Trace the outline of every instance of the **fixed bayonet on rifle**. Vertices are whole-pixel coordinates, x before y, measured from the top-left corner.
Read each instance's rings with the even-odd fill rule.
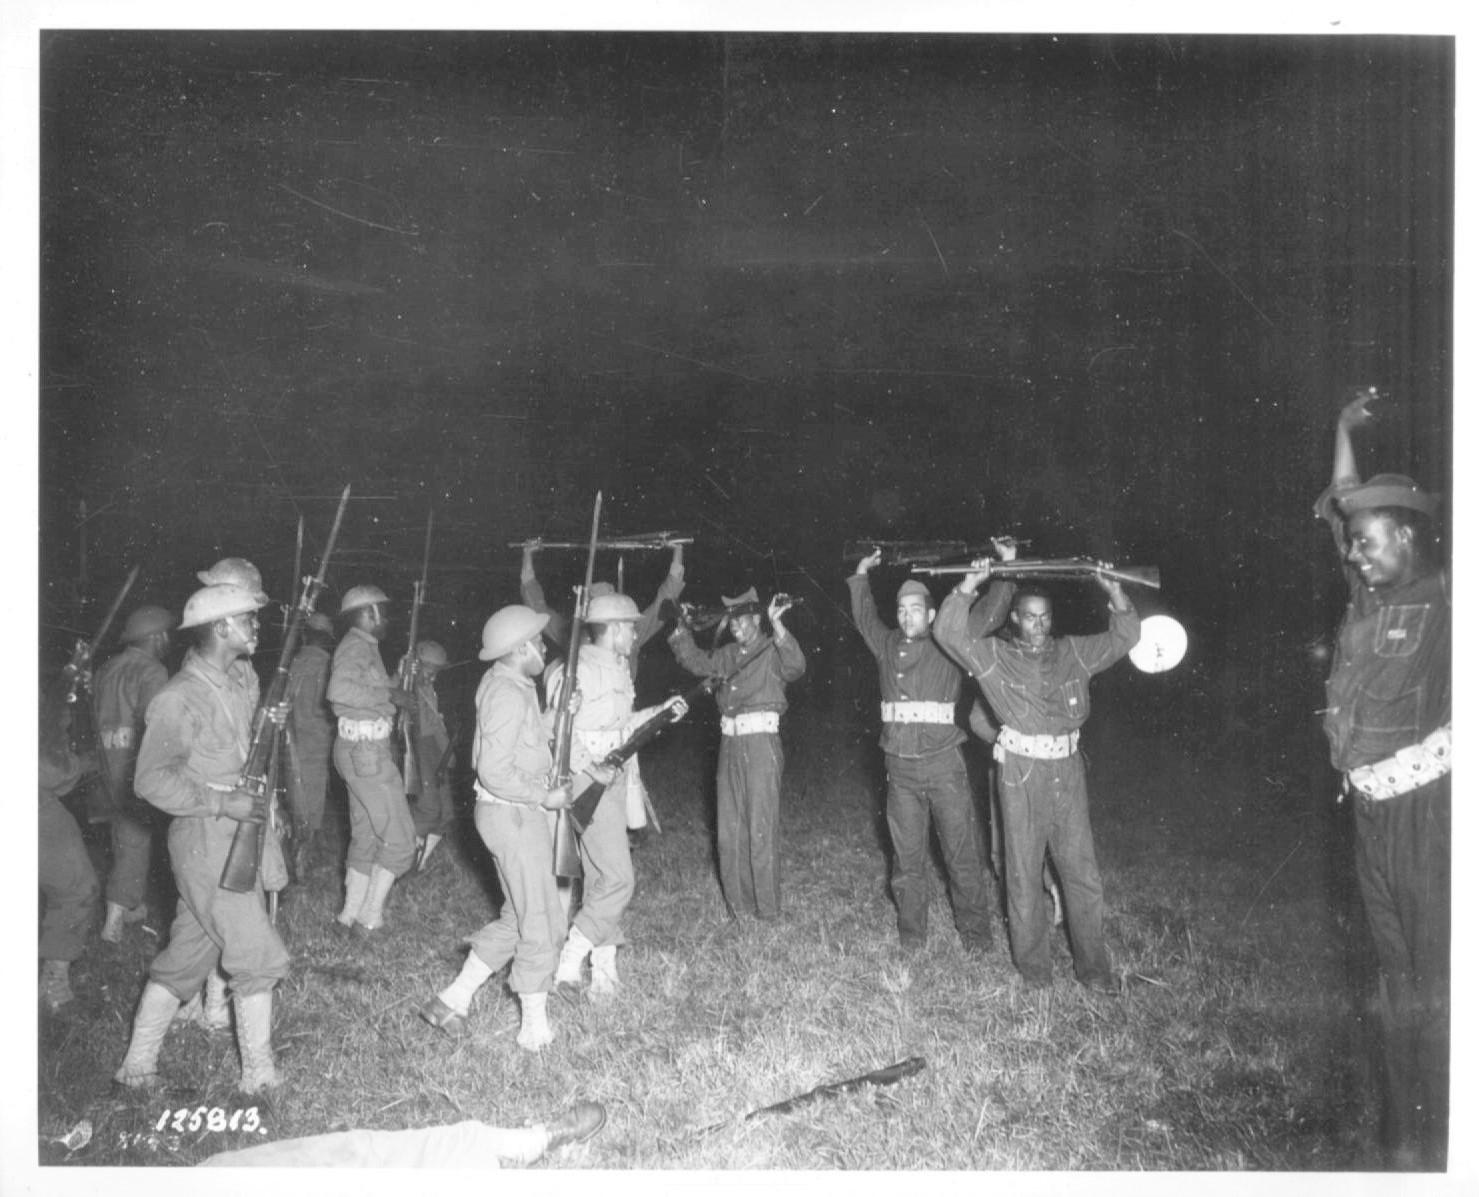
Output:
[[[692,544],[695,540],[692,536],[672,531],[653,532],[609,537],[597,540],[594,546],[596,550],[617,551],[662,550],[675,546]],[[590,550],[592,546],[587,542],[561,541],[547,540],[539,536],[509,543],[510,548],[542,550]]]
[[[990,562],[990,576],[1007,578],[1026,577],[1039,577],[1043,578],[1104,576],[1117,581],[1159,589],[1161,584],[1158,567],[1117,567],[1110,563],[1079,557],[1070,558],[1031,560],[995,561]],[[911,572],[931,575],[979,573],[979,568],[973,564],[951,564],[934,566],[914,566]]]
[[[569,785],[573,776],[570,763],[575,709],[575,694],[578,683],[578,663],[593,577],[599,530],[602,496],[598,491],[595,499],[583,586],[578,590],[570,632],[569,647],[558,700],[555,704],[554,741],[553,751],[554,763],[550,781],[551,788]],[[573,826],[567,806],[557,812],[554,834],[554,872],[556,877],[574,879],[583,875]]]
[[[298,517],[293,568],[288,591],[289,601],[281,604],[284,629],[292,613],[291,600],[302,583],[302,557],[304,542],[304,519],[301,512]]]
[[[96,653],[101,646],[123,602],[133,585],[139,572],[139,566],[135,565],[130,571],[107,611],[101,624],[91,641],[77,640],[71,658],[63,671],[67,686],[65,698],[68,704],[77,703],[80,695],[90,688],[92,668]]]
[[[238,822],[219,883],[226,890],[239,893],[251,892],[256,886],[269,823],[275,819],[275,765],[280,755],[281,726],[266,714],[283,703],[288,687],[290,666],[307,619],[313,613],[321,591],[350,494],[350,485],[345,486],[317,573],[303,580],[301,595],[286,628],[276,672],[268,686],[255,717],[246,761],[243,767],[240,788],[268,804],[268,819],[261,824]]]
[[[425,789],[425,780],[419,750],[419,701],[416,697],[419,669],[419,661],[416,650],[419,632],[419,620],[427,583],[434,511],[428,510],[421,577],[414,585],[406,655],[402,659],[397,685],[412,695],[412,706],[396,711],[396,730],[402,753],[402,768],[405,792],[408,801],[415,801]]]

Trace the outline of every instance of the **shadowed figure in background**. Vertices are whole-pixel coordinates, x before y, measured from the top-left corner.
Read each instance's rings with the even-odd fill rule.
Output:
[[[69,968],[83,953],[95,915],[99,889],[98,880],[76,820],[61,801],[98,762],[73,752],[68,742],[72,712],[59,688],[43,686],[38,721],[38,884],[41,896],[39,996],[44,1009],[55,1014],[73,1000]]]
[[[113,858],[105,888],[106,910],[101,939],[113,944],[121,943],[124,924],[143,921],[148,912],[145,900],[154,837],[161,824],[156,811],[134,795],[135,765],[148,705],[169,679],[163,661],[170,647],[170,634],[176,622],[172,613],[158,606],[143,606],[129,614],[121,636],[126,648],[103,664],[93,675],[92,694],[103,776],[110,800],[110,834]]]
[[[301,881],[324,856],[322,829],[329,782],[330,759],[335,739],[335,722],[327,702],[327,690],[334,639],[332,620],[328,615],[314,611],[304,622],[301,643],[289,667],[287,699],[291,706],[289,743],[291,750],[288,773],[289,806],[295,824],[294,835],[295,876]]]
[[[1110,597],[1110,631],[1091,636],[1052,636],[1052,601],[1039,590],[1022,586],[1011,599],[1012,638],[973,634],[968,617],[978,586],[990,576],[990,559],[981,559],[947,597],[934,624],[934,634],[943,649],[973,675],[1001,724],[992,752],[998,767],[1005,847],[1009,934],[1015,963],[1024,984],[1033,989],[1052,984],[1049,921],[1042,885],[1044,853],[1049,851],[1061,882],[1076,978],[1089,989],[1112,994],[1119,992],[1103,936],[1103,889],[1092,840],[1085,769],[1078,747],[1079,730],[1089,715],[1089,680],[1129,653],[1140,637],[1139,617],[1117,581],[1095,573],[1095,581]],[[998,579],[984,601],[994,612],[1004,607],[1002,592],[1013,584]],[[1002,540],[995,544],[1004,561],[1015,559],[1016,546]]]
[[[668,640],[680,665],[697,676],[727,678],[715,695],[721,715],[721,740],[717,771],[717,831],[721,885],[732,915],[772,920],[780,915],[779,862],[779,814],[784,755],[779,729],[781,716],[787,708],[785,688],[806,671],[806,655],[780,619],[790,605],[789,596],[775,595],[766,610],[774,635],[761,632],[762,609],[753,586],[737,598],[721,597],[735,641],[707,652],[698,648],[688,625],[681,620]]]
[[[1350,591],[1329,678],[1324,723],[1333,766],[1342,772],[1342,794],[1354,802],[1357,878],[1377,952],[1386,1085],[1385,1145],[1391,1164],[1402,1169],[1442,1170],[1446,1167],[1449,1111],[1451,868],[1451,601],[1432,526],[1439,502],[1404,475],[1378,474],[1363,483],[1357,472],[1351,431],[1373,420],[1369,390],[1348,402],[1337,419],[1331,484],[1316,502],[1316,514],[1331,525]]]
[[[898,629],[885,628],[870,593],[869,572],[881,563],[881,549],[860,560],[848,580],[853,621],[878,664],[883,728],[880,743],[886,756],[888,825],[895,856],[891,887],[895,901],[900,946],[910,951],[925,946],[930,893],[929,830],[933,821],[946,866],[957,929],[967,952],[985,953],[992,946],[992,902],[978,821],[961,745],[967,737],[954,718],[963,679],[961,669],[936,646],[929,632],[937,612],[928,588],[915,578],[904,581],[896,593]],[[970,616],[977,635],[1000,624],[1006,611],[989,612],[984,602]]]
[[[455,816],[449,776],[450,760],[448,753],[450,739],[435,687],[436,678],[448,664],[449,659],[444,647],[435,640],[423,639],[414,647],[419,663],[416,670],[414,691],[417,714],[414,723],[418,736],[417,759],[420,763],[422,787],[412,811],[416,839],[415,874],[423,873],[433,853],[453,824]]]

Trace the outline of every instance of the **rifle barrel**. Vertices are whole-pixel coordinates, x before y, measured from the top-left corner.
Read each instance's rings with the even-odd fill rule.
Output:
[[[993,562],[990,567],[992,576],[1007,577],[1075,577],[1099,575],[1123,582],[1159,589],[1161,585],[1158,567],[1121,567],[1080,559],[1050,559],[1003,562]],[[949,564],[951,565],[915,566],[911,572],[932,575],[966,574],[978,571],[973,564]]]

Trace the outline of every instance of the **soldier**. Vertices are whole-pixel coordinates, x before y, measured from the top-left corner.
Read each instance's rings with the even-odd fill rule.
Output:
[[[1343,773],[1343,793],[1354,800],[1356,874],[1377,954],[1380,973],[1378,996],[1386,1079],[1385,1147],[1395,1167],[1442,1171],[1447,1162],[1450,1064],[1452,658],[1451,597],[1433,526],[1440,502],[1404,475],[1379,474],[1361,482],[1352,445],[1352,431],[1376,418],[1369,408],[1375,393],[1363,392],[1345,406],[1337,421],[1331,486],[1318,499],[1315,512],[1329,523],[1344,563],[1349,595],[1329,679],[1324,724],[1334,767]]]
[[[111,825],[112,863],[106,885],[106,914],[101,936],[107,943],[121,943],[124,923],[140,922],[148,915],[145,899],[153,838],[158,825],[154,810],[134,798],[134,776],[136,757],[144,729],[144,716],[148,705],[169,679],[164,663],[175,621],[172,613],[158,606],[144,606],[131,613],[122,630],[125,649],[104,663],[94,674],[92,692],[105,781],[112,805]]]
[[[333,761],[348,789],[351,836],[346,865],[345,902],[337,921],[341,926],[370,933],[382,925],[385,900],[395,880],[413,865],[415,854],[414,828],[401,774],[392,755],[391,738],[395,708],[411,706],[413,695],[393,684],[383,664],[379,646],[388,632],[387,597],[377,586],[355,586],[344,595],[339,616],[346,629],[334,653],[327,695],[338,722]]]
[[[498,918],[471,937],[469,953],[455,982],[422,1005],[419,1016],[453,1038],[465,1036],[472,997],[495,971],[512,961],[508,984],[521,1003],[521,1027],[515,1042],[524,1050],[536,1051],[554,1041],[545,1006],[567,927],[552,868],[554,813],[569,804],[570,786],[549,787],[553,761],[550,749],[551,722],[541,710],[535,681],[544,670],[543,632],[549,617],[520,604],[499,609],[484,625],[479,659],[493,662],[480,681],[476,694],[477,730],[471,757],[476,777],[475,824],[494,861],[504,901]]]
[[[698,648],[687,625],[681,621],[668,640],[680,665],[695,675],[728,677],[716,696],[722,719],[717,781],[717,819],[721,886],[732,914],[770,920],[779,917],[779,807],[784,754],[779,732],[780,718],[787,707],[785,687],[805,674],[806,656],[780,619],[790,605],[789,596],[775,595],[766,610],[774,636],[764,635],[760,623],[762,609],[753,586],[737,598],[722,597],[734,642],[707,652]]]
[[[1042,885],[1044,854],[1049,850],[1062,884],[1076,977],[1085,987],[1112,995],[1118,992],[1103,935],[1103,891],[1092,840],[1084,765],[1078,750],[1079,729],[1089,716],[1089,679],[1126,655],[1139,639],[1139,617],[1117,581],[1095,574],[1096,581],[1110,597],[1110,630],[1094,636],[1052,637],[1052,602],[1041,590],[1019,587],[1011,601],[1012,640],[987,635],[969,617],[977,587],[990,575],[990,560],[983,558],[946,599],[934,625],[934,635],[943,650],[971,673],[1002,723],[992,750],[998,769],[1005,844],[1009,935],[1016,967],[1029,989],[1051,985],[1048,922]],[[996,582],[984,601],[998,621],[1012,583]],[[1005,560],[1015,559],[1016,547],[1005,540],[995,542]]]
[[[271,601],[263,589],[261,573],[255,565],[245,558],[229,557],[219,561],[208,570],[196,572],[201,585],[229,584],[238,586],[250,591],[263,608],[269,605]],[[260,680],[250,659],[242,658],[232,663],[229,672],[232,681],[242,687],[251,706],[255,709],[260,699]]]
[[[335,723],[326,699],[332,649],[334,645],[332,619],[316,611],[305,621],[301,644],[290,665],[286,696],[290,705],[289,742],[291,749],[288,773],[290,806],[295,823],[295,875],[302,879],[322,855],[322,829],[329,779],[329,764],[335,736]]]
[[[933,599],[924,584],[911,578],[900,585],[896,597],[898,629],[885,629],[869,591],[869,572],[881,562],[881,550],[861,559],[848,581],[854,622],[878,664],[887,780],[887,820],[896,858],[892,883],[900,945],[907,950],[922,948],[926,942],[929,899],[929,829],[932,818],[945,861],[957,928],[968,952],[986,952],[992,945],[992,910],[979,829],[961,744],[966,738],[954,719],[963,678],[960,669],[935,646],[929,632],[936,615]],[[1000,624],[1002,612],[990,613],[981,604],[980,626]]]
[[[443,645],[426,638],[415,646],[418,665],[415,688],[417,708],[418,759],[421,771],[421,792],[414,806],[414,826],[417,844],[415,870],[419,873],[425,870],[429,859],[452,825],[455,814],[448,774],[449,767],[448,752],[450,741],[446,724],[440,711],[435,685],[436,678],[449,662]]]
[[[196,993],[218,962],[230,980],[242,1062],[241,1091],[251,1095],[279,1084],[270,1038],[273,987],[289,973],[289,954],[267,915],[261,880],[251,892],[240,893],[221,888],[220,879],[238,824],[266,821],[266,802],[240,786],[248,754],[254,713],[230,666],[256,652],[260,594],[229,583],[205,586],[186,602],[181,630],[195,629],[195,641],[178,672],[151,702],[137,764],[135,787],[139,796],[173,817],[168,832],[170,861],[180,898],[166,948],[155,957],[135,1016],[129,1048],[114,1079],[128,1087],[152,1087],[158,1083],[157,1062],[163,1039],[182,1001]],[[281,871],[280,851],[270,830],[263,872],[275,861]],[[286,709],[266,713],[275,720],[285,720]]]
[[[556,984],[579,984],[585,959],[591,959],[591,994],[609,997],[619,988],[615,949],[624,942],[620,920],[634,893],[635,879],[628,840],[627,766],[615,773],[580,839],[583,882],[582,904],[561,953],[555,978]],[[620,746],[642,722],[664,708],[673,708],[680,719],[688,708],[680,697],[633,715],[634,690],[631,664],[640,612],[628,596],[612,593],[591,598],[587,613],[586,631],[590,641],[579,653],[578,680],[579,705],[573,720],[572,767],[580,771]],[[558,692],[564,664],[555,666],[546,682],[549,694]]]
[[[74,998],[70,980],[70,964],[81,957],[93,919],[100,886],[75,818],[60,801],[95,763],[74,753],[67,742],[72,710],[51,688],[43,688],[38,731],[39,762],[38,779],[38,880],[42,901],[39,955],[42,961],[38,994],[46,1011],[56,1013]]]

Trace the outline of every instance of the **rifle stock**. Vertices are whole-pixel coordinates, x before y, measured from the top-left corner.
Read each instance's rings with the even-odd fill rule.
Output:
[[[345,486],[317,574],[304,579],[302,593],[285,630],[284,640],[276,671],[262,699],[253,721],[252,734],[240,788],[269,804],[268,818],[261,823],[238,822],[219,883],[222,889],[239,893],[251,892],[256,886],[274,797],[272,767],[279,750],[282,727],[267,716],[267,712],[282,703],[288,688],[289,670],[307,619],[313,612],[323,585],[350,493],[350,485]]]

